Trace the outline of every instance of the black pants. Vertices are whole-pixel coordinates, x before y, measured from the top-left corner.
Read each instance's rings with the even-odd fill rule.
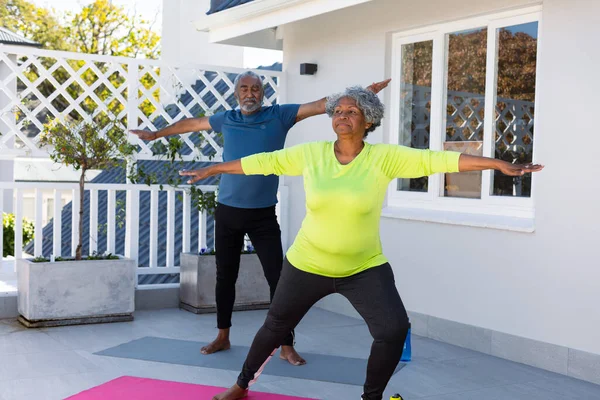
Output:
[[[388,263],[367,270],[349,277],[334,279],[304,272],[291,265],[286,259],[283,265],[283,272],[265,322],[256,335],[237,382],[240,387],[246,388],[264,362],[289,330],[295,327],[312,306],[320,299],[332,293],[339,293],[346,297],[364,319],[367,324],[373,339],[370,356],[368,362],[363,398],[371,400],[381,400],[386,386],[400,360],[409,325],[408,317],[395,285],[392,269]]]
[[[244,242],[244,235],[248,235],[257,253],[270,289],[270,297],[272,301],[280,277],[283,259],[283,254],[280,228],[276,217],[275,206],[258,209],[246,209],[227,206],[219,203],[215,211],[215,241],[217,276],[216,289],[217,319],[217,325],[219,329],[226,329],[231,327],[231,318],[236,295],[235,287],[239,272],[241,252]],[[288,330],[287,334],[279,344],[288,345],[293,345],[293,330]]]

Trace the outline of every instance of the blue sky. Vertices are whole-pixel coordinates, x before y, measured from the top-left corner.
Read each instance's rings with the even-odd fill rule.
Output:
[[[537,38],[538,34],[538,24],[537,22],[534,22],[530,23],[524,24],[507,27],[506,29],[514,33],[521,32],[522,32],[526,33],[535,38]]]

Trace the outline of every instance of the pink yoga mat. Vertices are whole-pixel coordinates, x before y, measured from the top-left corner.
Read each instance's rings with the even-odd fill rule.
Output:
[[[213,396],[225,390],[224,388],[150,379],[126,376],[124,376],[67,398],[73,400],[183,400],[211,400]],[[251,390],[246,400],[316,400],[313,399],[257,392]]]

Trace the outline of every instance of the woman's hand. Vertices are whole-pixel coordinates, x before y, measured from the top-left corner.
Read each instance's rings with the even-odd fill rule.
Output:
[[[179,172],[179,176],[188,176],[192,177],[187,182],[188,184],[192,184],[200,180],[205,179],[214,175],[213,171],[212,171],[211,167],[200,168],[202,169],[192,170],[183,170]]]
[[[541,171],[544,167],[543,165],[530,163],[526,164],[514,164],[507,162],[502,162],[497,169],[506,175],[511,176],[521,176],[526,173],[537,172]]]
[[[464,153],[460,155],[459,162],[459,172],[475,171],[479,171],[491,169],[497,170],[508,176],[521,176],[527,173],[541,171],[544,167],[543,165],[530,163],[524,164],[514,164],[497,159],[486,157],[468,155]]]

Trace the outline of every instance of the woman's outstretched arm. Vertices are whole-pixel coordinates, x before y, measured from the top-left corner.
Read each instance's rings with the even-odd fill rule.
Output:
[[[513,176],[520,176],[526,173],[541,171],[544,167],[543,165],[530,163],[524,164],[514,164],[501,160],[484,157],[474,156],[465,154],[461,154],[459,160],[459,172],[474,171],[478,171],[490,169],[498,170],[506,175]]]
[[[185,170],[178,172],[182,176],[188,176],[192,177],[187,181],[188,184],[192,184],[200,180],[217,175],[222,174],[245,174],[242,168],[241,159],[232,161],[219,163],[203,168],[195,170]]]

